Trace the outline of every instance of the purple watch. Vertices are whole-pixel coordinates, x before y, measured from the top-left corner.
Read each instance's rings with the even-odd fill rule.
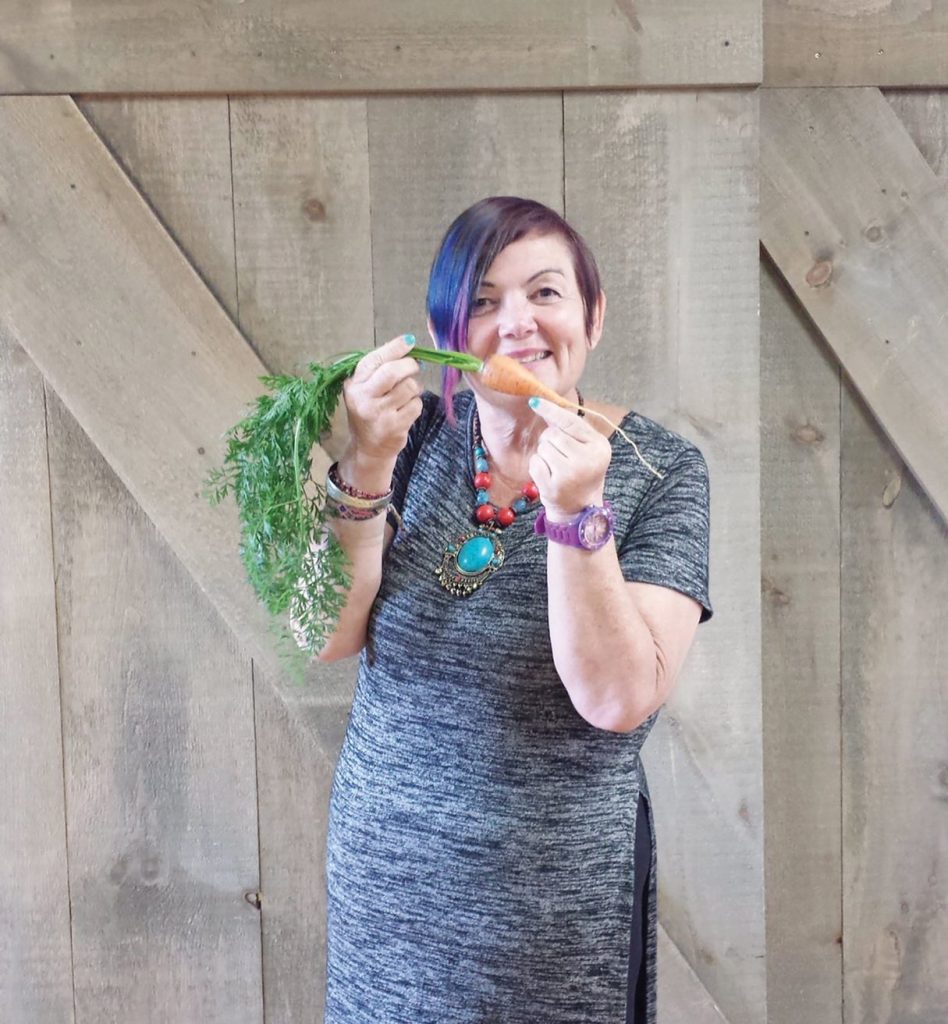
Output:
[[[614,527],[614,517],[610,503],[606,500],[602,506],[589,505],[569,521],[555,523],[547,520],[545,509],[541,508],[534,525],[534,531],[537,535],[546,536],[552,541],[570,546],[594,551],[604,546],[613,535]]]

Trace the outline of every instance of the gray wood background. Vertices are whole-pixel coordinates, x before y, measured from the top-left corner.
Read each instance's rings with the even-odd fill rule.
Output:
[[[354,663],[312,667],[303,687],[284,678],[236,558],[233,510],[210,511],[197,489],[266,368],[296,372],[308,361],[424,327],[424,284],[434,247],[448,220],[477,197],[502,192],[533,196],[564,212],[593,244],[610,295],[605,338],[587,372],[586,393],[641,411],[693,439],[708,457],[712,483],[712,622],[702,628],[678,686],[645,749],[660,842],[660,1023],[926,1024],[948,1019],[948,693],[944,637],[948,623],[943,404],[931,401],[948,369],[948,63],[948,3],[730,1],[726,4],[643,3],[435,5],[418,0],[393,8],[246,4],[174,14],[138,4],[83,3],[67,22],[36,6],[4,11],[0,6],[0,578],[0,794],[9,824],[0,834],[0,1022],[310,1022],[321,1019],[325,966],[323,843],[329,786],[352,695]],[[763,89],[760,57],[767,86],[915,86],[911,91]],[[803,280],[814,259],[832,264],[832,288]],[[876,346],[884,326],[900,343],[897,359]],[[910,174],[911,197],[879,191]],[[808,108],[814,127],[796,140],[794,122]],[[770,255],[758,261],[758,227]]]

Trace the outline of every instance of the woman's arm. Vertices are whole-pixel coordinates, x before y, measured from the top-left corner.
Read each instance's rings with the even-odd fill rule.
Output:
[[[340,478],[358,490],[373,494],[384,494],[390,491],[399,453],[405,448],[411,426],[424,410],[419,385],[415,378],[419,371],[418,362],[409,357],[414,339],[410,335],[398,337],[363,357],[343,387],[350,439],[338,467]],[[317,657],[321,661],[332,661],[357,654],[365,644],[368,618],[381,582],[383,556],[394,532],[387,528],[384,513],[368,519],[356,520],[329,517],[328,525],[351,562],[350,573],[352,584],[335,628]],[[290,621],[299,643],[300,633],[298,622]],[[312,559],[322,557],[323,551],[318,547],[311,552]]]
[[[633,731],[665,701],[691,645],[702,612],[700,602],[670,586],[625,581],[614,538],[596,552],[548,541],[547,574],[550,637],[556,669],[578,712],[593,725],[611,731]],[[548,423],[529,468],[537,485],[550,522],[566,522],[587,505],[602,505],[606,473],[611,460],[611,443],[602,433],[549,402],[531,400],[531,405]]]
[[[665,702],[692,643],[701,613],[701,605],[689,596],[663,586],[626,581],[622,575],[614,539],[595,552],[548,541],[547,565],[550,637],[556,669],[578,713],[596,727],[615,732],[631,732]]]
[[[369,614],[381,582],[382,560],[394,533],[383,513],[370,519],[359,521],[329,517],[329,526],[351,563],[350,572],[352,583],[336,627],[317,657],[319,661],[330,662],[358,654],[365,644]],[[348,451],[339,462],[339,473],[342,479],[365,492],[382,493],[390,490],[395,461],[373,462]],[[312,557],[320,557],[321,552],[315,550]]]

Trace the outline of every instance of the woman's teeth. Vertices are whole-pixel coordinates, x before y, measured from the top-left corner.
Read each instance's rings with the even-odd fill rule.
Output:
[[[545,358],[551,353],[548,352],[542,352],[520,359],[519,362],[523,365],[529,364]]]

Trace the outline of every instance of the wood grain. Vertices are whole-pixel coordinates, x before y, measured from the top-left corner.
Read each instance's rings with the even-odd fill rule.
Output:
[[[948,89],[935,90],[890,90],[883,94],[921,154],[936,175],[943,179],[948,179]]]
[[[767,260],[761,266],[761,517],[764,725],[764,786],[766,835],[767,1007],[769,1024],[790,1024],[804,1017],[811,1024],[840,1024],[842,1017],[842,869],[840,727],[840,552],[839,463],[840,369],[833,354]]]
[[[825,0],[763,0],[764,84],[768,86],[934,86],[948,84],[948,6],[939,0]]]
[[[238,523],[233,503],[211,509],[203,494],[207,472],[222,461],[224,433],[239,420],[262,389],[258,379],[265,368],[71,100],[63,97],[0,98],[0,146],[6,155],[0,169],[0,256],[7,270],[0,281],[0,311],[4,329],[23,346],[248,650],[272,670],[273,683],[283,680],[266,615],[246,581],[238,558]]]
[[[711,595],[717,618],[701,629],[678,684],[643,750],[654,801],[659,859],[659,914],[668,934],[728,1021],[755,1024],[765,1018],[763,844],[758,533],[759,529],[757,152],[757,97],[751,92],[570,95],[565,97],[566,213],[589,242],[600,264],[608,300],[604,337],[588,367],[589,393],[637,410],[694,441],[707,458],[711,482]]]
[[[759,83],[761,73],[760,0],[722,0],[714,5],[678,0],[590,0],[580,5],[568,0],[485,0],[475,5],[459,0],[407,0],[391,5],[368,0],[263,3],[259,0],[230,4],[153,5],[141,0],[124,3],[120,18],[108,0],[88,0],[71,8],[69,17],[53,18],[43,6],[22,4],[6,23],[0,65],[0,93],[245,93],[407,90],[476,90]]]
[[[235,247],[228,100],[215,97],[117,97],[98,99],[79,99],[77,106],[205,284],[235,322],[239,311],[234,262]]]
[[[71,946],[56,611],[46,445],[46,413],[42,378],[28,357],[0,326],[0,621],[0,720],[5,734],[0,749],[0,804],[6,817],[0,833],[0,877],[5,895],[0,902],[0,1018],[4,1021],[73,1021]]]
[[[248,667],[231,632],[56,397],[50,393],[50,465],[63,701],[63,735],[76,1018],[95,1021],[194,1020],[232,1024],[259,1024],[262,1018],[260,915],[244,896],[259,889],[251,680]]]
[[[843,573],[842,646],[843,816],[844,1024],[868,1021],[939,1021],[948,1018],[948,979],[944,970],[948,936],[948,753],[948,652],[945,641],[948,613],[948,525],[917,485],[911,473],[874,422],[872,413],[856,395],[845,395],[842,413],[842,569]]]
[[[562,102],[560,93],[528,96],[373,97],[369,102],[371,189],[373,201],[372,241],[376,337],[379,345],[408,330],[429,344],[426,326],[426,298],[429,270],[442,236],[454,218],[474,202],[491,195],[517,195],[535,199],[561,211],[563,183]],[[422,379],[428,389],[440,391],[440,373],[429,366],[423,368]]]
[[[832,347],[849,376],[944,517],[948,512],[948,362],[943,358],[948,310],[948,188],[925,163],[893,110],[876,89],[851,90],[765,90],[762,97],[761,200],[761,239],[789,284]]]
[[[231,103],[231,121],[239,324],[269,367],[279,372],[301,372],[308,363],[349,349],[373,347],[373,295],[367,114],[365,99],[331,98],[237,99]],[[254,670],[262,879],[265,895],[263,908],[264,984],[267,1024],[322,1020],[325,993],[326,915],[325,840],[333,766],[344,734],[356,678],[357,661],[348,659],[339,663],[312,665],[303,685],[288,690],[261,664]],[[326,449],[338,451],[347,437],[342,407]]]

